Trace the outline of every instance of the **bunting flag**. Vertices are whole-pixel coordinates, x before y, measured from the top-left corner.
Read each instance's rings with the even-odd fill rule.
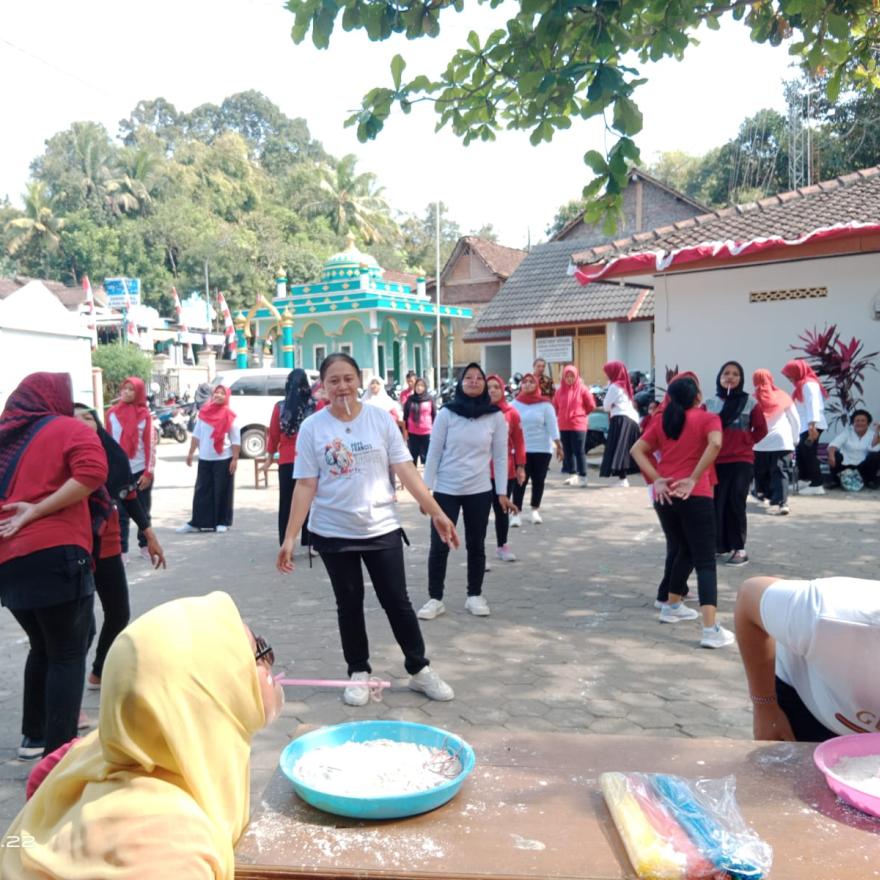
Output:
[[[223,317],[224,325],[224,331],[226,343],[229,349],[231,358],[235,359],[237,352],[237,338],[233,322],[230,311],[223,294],[218,288],[217,295],[218,309]]]
[[[182,306],[176,288],[171,287],[174,308],[176,316],[181,332],[185,334],[189,332],[187,327],[183,319]],[[188,359],[194,363],[194,356],[191,342],[186,342],[185,359]]]
[[[125,290],[124,309],[125,313],[124,319],[126,324],[125,331],[127,342],[140,346],[140,339],[136,324],[131,316],[132,309],[132,305],[128,288],[127,282],[123,281],[123,285]]]
[[[84,275],[82,279],[82,285],[85,295],[85,299],[87,322],[87,327],[90,331],[92,340],[91,344],[93,351],[97,346],[97,324],[96,311],[93,292],[88,276]]]

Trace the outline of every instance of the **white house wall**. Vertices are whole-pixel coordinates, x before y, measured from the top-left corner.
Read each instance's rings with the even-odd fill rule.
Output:
[[[511,373],[524,373],[531,370],[534,359],[534,330],[530,328],[513,328],[511,332]]]
[[[666,367],[694,370],[700,377],[706,392],[714,392],[716,372],[726,359],[740,360],[747,374],[747,388],[751,387],[751,374],[757,367],[771,369],[779,386],[790,391],[790,384],[780,374],[785,361],[798,356],[790,348],[804,331],[836,324],[846,342],[854,335],[865,343],[865,352],[880,351],[880,321],[874,317],[875,307],[880,308],[880,254],[870,254],[680,274],[655,278],[655,350],[658,379],[662,385]],[[826,286],[828,297],[792,299],[750,303],[750,292],[808,289]],[[864,400],[875,417],[880,416],[880,372],[867,372]]]

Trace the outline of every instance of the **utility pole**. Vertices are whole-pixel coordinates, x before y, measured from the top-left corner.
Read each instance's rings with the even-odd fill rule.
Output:
[[[435,293],[436,315],[436,342],[435,349],[436,371],[436,385],[438,392],[442,381],[441,372],[441,324],[440,305],[441,301],[440,282],[441,267],[440,262],[440,225],[441,203],[438,199],[436,204],[435,221]]]

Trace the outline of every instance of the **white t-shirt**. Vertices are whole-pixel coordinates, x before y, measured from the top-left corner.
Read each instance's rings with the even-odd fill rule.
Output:
[[[843,465],[850,466],[857,466],[864,461],[868,453],[880,451],[880,446],[873,446],[872,442],[876,433],[870,425],[864,435],[859,438],[851,424],[827,444],[837,449],[841,456]]]
[[[394,504],[393,488],[389,479],[389,465],[411,462],[412,457],[403,440],[399,428],[387,411],[363,404],[360,413],[350,422],[338,421],[327,407],[304,420],[297,436],[297,454],[294,465],[294,479],[318,477],[317,489],[311,508],[308,529],[328,538],[368,539],[385,535],[400,527]]]
[[[132,474],[136,474],[145,470],[145,450],[143,436],[147,420],[143,420],[138,423],[137,430],[137,448],[133,457],[129,460]],[[114,412],[109,414],[110,433],[115,441],[119,443],[122,433],[122,427]]]
[[[796,406],[802,432],[806,432],[810,422],[814,422],[818,430],[828,429],[824,411],[824,399],[819,384],[813,380],[808,380],[803,387],[803,401],[794,401]]]
[[[239,421],[236,417],[229,431],[224,437],[223,447],[220,453],[215,450],[213,438],[213,426],[200,419],[196,420],[192,433],[193,437],[197,439],[199,459],[205,461],[213,461],[230,459],[232,455],[231,445],[240,445],[241,441]]]
[[[633,402],[624,390],[624,389],[612,382],[607,388],[603,403],[603,409],[608,412],[610,417],[619,416],[625,416],[639,424],[639,417]]]
[[[433,426],[424,472],[424,481],[429,488],[440,493],[459,496],[491,492],[490,461],[494,462],[494,473],[507,474],[507,457],[508,431],[506,419],[501,411],[487,414],[474,419],[463,418],[444,406],[439,412]],[[502,480],[495,485],[499,495],[506,493],[506,482]]]
[[[772,419],[767,419],[768,434],[753,446],[754,452],[766,452],[793,451],[797,445],[800,433],[800,422],[797,409],[793,404]]]
[[[555,447],[554,443],[560,436],[555,409],[549,401],[531,404],[527,404],[514,400],[512,405],[520,415],[522,429],[527,452],[538,453],[552,453]]]
[[[836,577],[809,581],[781,580],[768,587],[762,595],[760,610],[763,627],[776,641],[776,675],[795,689],[811,713],[827,728],[839,734],[858,732],[858,727],[876,733],[880,724],[880,581]]]

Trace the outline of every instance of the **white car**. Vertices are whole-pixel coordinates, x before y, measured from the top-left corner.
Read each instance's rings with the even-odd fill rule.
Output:
[[[241,456],[247,458],[256,458],[266,454],[267,434],[273,408],[276,402],[283,400],[286,379],[291,371],[286,368],[266,367],[258,368],[229,370],[217,374],[210,384],[214,387],[224,385],[231,390],[230,407],[237,415],[241,428]],[[306,370],[309,381],[312,385],[320,378],[317,370]]]

